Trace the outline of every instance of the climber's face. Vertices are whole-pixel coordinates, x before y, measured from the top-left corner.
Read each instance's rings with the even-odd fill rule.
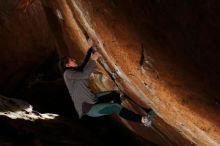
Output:
[[[79,65],[75,62],[77,61],[73,58],[68,58],[68,64],[67,62],[66,67],[77,67]]]

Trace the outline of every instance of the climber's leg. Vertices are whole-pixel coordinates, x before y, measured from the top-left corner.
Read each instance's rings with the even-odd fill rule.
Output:
[[[105,92],[100,92],[96,94],[97,100],[98,98],[98,103],[107,103],[113,101],[115,103],[119,103],[120,104],[121,103],[120,94],[115,91],[103,91]]]
[[[85,114],[92,117],[98,117],[106,115],[113,115],[111,114],[115,113],[124,118],[131,121],[141,123],[142,116],[134,113],[135,112],[130,111],[127,109],[123,107],[119,104],[115,103],[105,103],[101,104],[97,104],[92,107],[89,111]]]

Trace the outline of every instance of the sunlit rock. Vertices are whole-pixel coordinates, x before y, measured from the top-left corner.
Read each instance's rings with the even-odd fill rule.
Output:
[[[0,33],[5,38],[0,40],[0,46],[8,49],[2,49],[2,53],[1,58],[3,61],[1,85],[3,92],[8,94],[17,89],[23,79],[27,77],[27,71],[34,72],[33,62],[37,67],[55,48],[60,58],[67,55],[76,58],[80,63],[88,48],[87,39],[92,38],[102,56],[98,63],[98,70],[91,75],[91,86],[94,91],[115,90],[119,90],[127,95],[131,98],[122,104],[135,112],[145,114],[141,107],[152,108],[157,114],[152,128],[149,129],[137,124],[126,121],[114,115],[114,117],[134,133],[150,141],[159,145],[184,145],[217,146],[220,144],[220,119],[219,114],[220,108],[219,104],[220,86],[220,68],[220,53],[218,49],[220,45],[219,28],[220,24],[219,17],[219,7],[218,0],[204,1],[195,0],[191,1],[131,0],[127,1],[107,0],[44,0],[38,1],[26,0],[22,0],[18,7],[21,13],[9,13],[8,9],[10,5],[1,8],[0,22],[3,29]],[[7,57],[15,51],[13,62]],[[12,0],[9,3],[16,5]],[[36,57],[36,53],[41,57]],[[10,7],[12,10],[16,7]],[[7,35],[12,34],[14,37]],[[16,39],[20,36],[19,40]]]
[[[0,95],[0,116],[6,116],[12,119],[22,119],[26,120],[33,121],[37,120],[42,119],[46,120],[53,119],[58,116],[57,114],[47,113],[45,113],[43,114],[36,111],[34,111],[32,106],[26,102],[18,99],[10,98],[5,97]]]

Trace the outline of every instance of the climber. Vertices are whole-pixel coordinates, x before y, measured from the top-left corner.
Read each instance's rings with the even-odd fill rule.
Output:
[[[101,56],[98,52],[93,49],[93,45],[91,45],[91,46],[88,50],[85,58],[83,62],[79,67],[77,63],[76,64],[76,60],[70,57],[66,57],[62,58],[61,63],[62,66],[64,70],[63,75],[65,83],[68,89],[74,104],[76,110],[80,118],[84,115],[86,115],[92,117],[98,117],[115,113],[124,118],[131,121],[141,123],[145,126],[150,127],[154,116],[154,113],[151,109],[148,113],[147,116],[142,116],[135,113],[121,106],[121,101],[120,94],[115,91],[111,91],[101,92],[96,94],[92,93],[88,87],[88,80],[91,74],[94,70],[96,65],[96,62]]]

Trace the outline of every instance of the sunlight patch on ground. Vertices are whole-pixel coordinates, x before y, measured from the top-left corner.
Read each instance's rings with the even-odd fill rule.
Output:
[[[43,114],[33,110],[33,107],[31,105],[24,101],[17,99],[5,97],[1,95],[0,96],[0,116],[6,116],[12,119],[22,119],[32,121],[34,121],[38,119],[42,119],[47,120],[57,118],[55,117],[59,116],[58,114],[48,113],[43,113]]]

